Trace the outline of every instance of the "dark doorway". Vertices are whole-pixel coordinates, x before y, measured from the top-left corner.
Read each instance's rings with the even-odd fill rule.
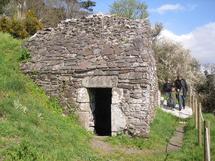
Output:
[[[95,108],[94,111],[95,131],[97,135],[104,136],[110,136],[111,134],[111,105],[112,89],[110,88],[90,88],[92,95],[93,93],[94,101]]]

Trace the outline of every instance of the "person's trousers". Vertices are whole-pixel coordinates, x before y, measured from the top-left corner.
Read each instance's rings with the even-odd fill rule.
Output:
[[[183,95],[178,95],[178,96],[179,110],[183,109],[181,108],[185,109],[186,99],[187,98]]]

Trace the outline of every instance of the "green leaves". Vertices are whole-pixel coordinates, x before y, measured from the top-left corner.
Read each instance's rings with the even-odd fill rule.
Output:
[[[13,18],[5,17],[0,18],[0,31],[5,32],[7,32],[14,36],[15,38],[19,38],[23,39],[29,36],[30,35],[32,35],[38,31],[36,30],[38,30],[42,29],[43,25],[42,24],[38,19],[34,13],[35,12],[33,12],[29,10],[27,13],[25,18],[23,19],[21,19],[14,17]]]
[[[137,0],[116,0],[111,6],[110,12],[112,13],[110,14],[116,14],[118,16],[122,17],[126,17],[130,19],[143,19],[148,17],[147,9],[147,5],[144,3]]]

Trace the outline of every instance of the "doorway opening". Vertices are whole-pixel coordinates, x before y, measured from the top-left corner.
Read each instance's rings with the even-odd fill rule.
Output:
[[[94,123],[94,129],[96,134],[100,136],[111,136],[111,107],[112,89],[110,88],[89,88],[91,106],[95,106],[90,108],[93,109]]]

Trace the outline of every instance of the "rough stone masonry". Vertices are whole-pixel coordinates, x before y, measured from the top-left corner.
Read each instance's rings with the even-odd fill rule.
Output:
[[[26,73],[38,84],[44,88],[48,95],[53,96],[58,98],[63,106],[65,112],[71,110],[73,104],[77,106],[76,112],[79,116],[81,122],[86,129],[94,131],[95,121],[94,115],[95,103],[91,97],[90,88],[111,88],[112,93],[111,104],[111,135],[123,132],[137,136],[147,136],[149,132],[151,122],[154,116],[155,108],[158,104],[157,95],[158,88],[154,55],[152,48],[152,37],[150,25],[147,20],[131,20],[114,16],[104,15],[92,15],[87,17],[62,21],[56,28],[49,28],[38,32],[25,43],[31,55],[31,59],[21,65],[21,69]]]

